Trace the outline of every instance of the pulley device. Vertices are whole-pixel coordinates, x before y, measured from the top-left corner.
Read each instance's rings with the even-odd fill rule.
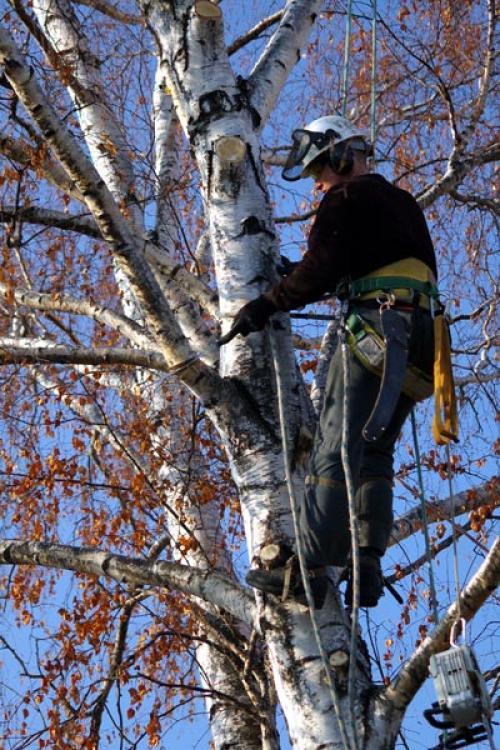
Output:
[[[455,639],[456,626],[460,623],[463,636],[465,631],[465,619],[460,619],[453,625],[450,637],[450,649],[432,656],[430,660],[430,671],[438,699],[431,708],[424,711],[424,716],[433,727],[445,730],[439,737],[439,743],[430,750],[457,750],[488,739],[491,750],[495,750],[491,726],[492,706],[483,676],[480,670],[472,648],[465,644],[457,645]]]

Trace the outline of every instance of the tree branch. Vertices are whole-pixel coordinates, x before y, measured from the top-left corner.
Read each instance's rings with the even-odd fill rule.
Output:
[[[147,260],[160,275],[165,286],[176,284],[188,294],[190,299],[197,301],[212,317],[218,317],[218,295],[198,278],[188,271],[152,242],[146,242],[145,249],[145,255]],[[23,221],[44,226],[53,226],[64,230],[73,231],[103,240],[102,234],[95,222],[89,217],[74,215],[69,215],[62,212],[45,209],[37,206],[32,206],[20,209],[4,205],[0,210],[0,220],[7,221],[14,218]]]
[[[449,636],[452,625],[460,617],[470,620],[500,584],[500,539],[496,538],[488,556],[462,593],[460,597],[460,613],[455,602],[451,605],[446,614],[429,637],[425,640],[403,667],[392,684],[384,690],[381,697],[383,701],[388,701],[397,711],[403,711],[409,704],[428,675],[429,660],[432,655],[445,650],[449,645]]]
[[[74,571],[86,575],[107,577],[122,583],[138,584],[165,587],[198,597],[217,606],[250,625],[254,619],[254,605],[252,593],[216,571],[203,570],[165,561],[151,561],[114,554],[94,548],[24,541],[0,539],[0,564],[17,565],[39,565],[43,567]]]
[[[85,32],[68,0],[40,0],[34,6],[34,11],[40,23],[41,27],[19,5],[19,0],[11,0],[43,51],[53,68],[58,72],[63,84],[69,88],[76,103],[81,128],[94,163],[101,177],[116,198],[127,205],[130,218],[140,232],[143,227],[142,210],[135,196],[135,176],[125,139],[102,83],[99,59],[92,53]]]
[[[454,499],[455,503],[454,512],[457,516],[475,509],[486,504],[496,507],[500,504],[500,498],[496,488],[497,480],[495,478],[484,484],[457,494]],[[389,545],[392,546],[405,540],[422,528],[422,513],[420,504],[395,521]],[[452,513],[452,498],[448,497],[434,502],[427,501],[426,505],[427,519],[428,523],[432,523],[450,518]]]
[[[35,341],[31,339],[24,340],[0,337],[0,364],[26,363],[39,364],[44,364],[48,362],[67,365],[90,365],[94,366],[109,365],[122,365],[152,369],[169,373],[169,368],[161,354],[155,352],[115,347],[111,348],[85,347],[74,347],[58,345],[43,341]]]
[[[485,198],[481,196],[475,195],[462,194],[456,190],[450,190],[449,193],[452,198],[458,202],[464,204],[470,204],[473,209],[475,207],[481,210],[482,209],[500,216],[500,201],[496,198]]]
[[[86,300],[80,300],[60,293],[47,294],[20,288],[13,288],[6,284],[0,282],[0,295],[8,301],[12,300],[18,304],[34,309],[79,315],[91,318],[102,325],[106,325],[117,331],[130,340],[139,345],[152,348],[155,344],[147,336],[143,328],[125,316],[108,309],[103,306],[94,304]]]
[[[41,172],[48,181],[55,186],[79,201],[84,202],[83,196],[76,188],[74,183],[68,176],[59,163],[46,154],[40,154],[41,149],[37,146],[34,146],[19,138],[14,138],[10,136],[0,137],[0,152],[9,159],[36,172]]]
[[[385,582],[391,584],[396,583],[412,573],[423,565],[428,562],[428,557],[426,552],[424,554],[403,568],[397,568],[397,572],[390,576],[385,576]],[[450,535],[432,548],[432,558],[436,557],[436,555],[453,544],[453,535]],[[457,539],[464,535],[466,535],[470,529],[470,522],[462,526],[455,525],[455,538]]]
[[[300,57],[300,49],[306,42],[313,24],[322,4],[320,0],[289,0],[277,30],[274,33],[249,77],[249,88],[252,93],[252,103],[261,116],[261,127],[263,127],[288,76]]]
[[[228,56],[230,56],[245,46],[252,41],[259,37],[261,33],[276,23],[280,21],[284,14],[284,11],[279,11],[263,19],[246,33],[235,40],[228,46],[227,51]]]
[[[99,230],[89,215],[72,215],[59,211],[51,210],[36,206],[20,207],[4,205],[0,207],[0,220],[5,222],[13,220],[34,224],[53,227],[74,232],[98,239],[102,238]]]
[[[8,33],[0,28],[0,61],[4,64],[6,76],[20,99],[26,107],[61,161],[66,170],[86,199],[88,205],[104,238],[113,249],[118,262],[122,264],[131,284],[133,292],[142,305],[149,324],[161,344],[162,352],[170,365],[186,364],[185,379],[190,376],[190,385],[205,375],[205,385],[216,377],[215,373],[201,363],[192,350],[178,326],[152,273],[144,259],[143,253],[131,228],[125,219],[97,171],[70,133],[63,128],[54,110],[46,103],[46,99],[34,79],[32,69],[25,64]]]
[[[116,7],[102,0],[76,0],[77,4],[92,8],[109,17],[125,24],[141,24],[145,22],[142,16],[137,16],[125,13],[121,11]]]
[[[476,166],[496,161],[500,159],[500,143],[495,143],[490,145],[483,150],[472,155],[460,157],[454,151],[450,156],[445,174],[441,177],[432,185],[426,188],[417,198],[418,203],[422,209],[429,207],[437,198],[455,189],[472,170]]]

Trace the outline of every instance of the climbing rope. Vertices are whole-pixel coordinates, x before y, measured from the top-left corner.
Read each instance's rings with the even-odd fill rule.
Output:
[[[349,0],[345,24],[344,56],[343,78],[342,87],[342,115],[345,116],[347,107],[347,89],[349,77],[350,56],[351,40],[352,18],[352,0]]]
[[[284,392],[278,346],[275,335],[269,328],[269,337],[274,369],[275,374],[281,437],[285,476],[292,514],[295,540],[301,575],[314,634],[316,642],[338,723],[344,750],[350,750],[350,744],[341,710],[339,696],[332,675],[327,655],[325,651],[314,611],[315,606],[308,575],[298,517],[298,504],[293,482],[289,456],[289,442],[284,403]],[[355,734],[355,748],[358,750],[357,738]]]
[[[421,506],[421,513],[426,551],[426,556],[429,568],[429,578],[434,616],[434,626],[437,626],[439,619],[438,603],[435,582],[434,573],[427,515],[425,493],[421,465],[420,453],[417,432],[415,413],[414,408],[411,411],[411,422],[417,471],[419,486],[419,494]]]
[[[457,539],[455,519],[455,496],[452,475],[450,446],[448,442],[446,445],[447,471],[447,476],[450,499],[451,499],[451,516],[452,532],[454,576],[455,582],[455,589],[457,612],[457,619],[462,619],[460,598],[461,590],[459,573],[458,558]]]
[[[350,407],[349,403],[350,381],[349,353],[344,324],[344,312],[343,310],[339,330],[343,370],[343,399],[341,449],[341,458],[347,492],[350,529],[351,537],[352,594],[350,652],[348,678],[348,699],[352,730],[356,748],[358,746],[355,716],[354,696],[355,692],[357,646],[358,640],[358,624],[360,593],[359,536],[359,529],[355,497],[355,491],[349,459],[349,437]]]
[[[373,154],[371,158],[372,168],[375,164],[375,154],[376,126],[376,82],[377,50],[377,0],[371,0],[372,4],[371,45],[371,93],[370,116],[370,140],[373,150]]]

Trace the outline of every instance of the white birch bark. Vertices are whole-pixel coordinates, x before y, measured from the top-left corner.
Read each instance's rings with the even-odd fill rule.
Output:
[[[196,359],[180,376],[212,416],[227,450],[242,503],[250,559],[266,542],[293,538],[276,409],[274,366],[266,333],[235,340],[221,352],[221,376],[198,360],[214,361],[214,341],[199,322],[193,299],[221,318],[224,331],[240,306],[269,287],[276,277],[274,266],[279,256],[265,176],[260,161],[259,134],[302,47],[321,4],[318,0],[288,0],[278,27],[247,82],[237,78],[228,61],[221,21],[207,21],[195,13],[192,0],[143,2],[144,12],[162,52],[156,82],[165,82],[199,168],[219,293],[217,310],[215,295],[165,253],[176,235],[172,207],[164,198],[170,170],[171,101],[160,87],[155,98],[158,188],[157,243],[136,238],[144,220],[134,198],[134,178],[120,126],[106,102],[93,56],[67,0],[36,0],[35,10],[51,44],[73,64],[78,85],[72,92],[95,168],[61,127],[6,33],[0,32],[0,54],[8,79],[54,149],[77,195],[82,195],[93,214],[96,228],[113,249],[125,274],[120,280],[130,299],[130,316],[110,318],[99,310],[99,320],[123,330],[136,345],[154,341],[157,351],[136,351],[134,365],[166,367]],[[309,613],[297,603],[253,605],[250,595],[227,576],[210,568],[217,543],[218,521],[209,508],[186,507],[189,528],[199,542],[198,550],[186,556],[190,565],[130,560],[98,551],[4,541],[0,546],[0,559],[7,564],[42,564],[112,577],[122,581],[173,586],[207,603],[206,611],[217,605],[247,625],[258,627],[269,651],[274,681],[294,748],[300,750],[345,749],[311,629]],[[406,706],[425,676],[429,655],[438,648],[455,613],[452,607],[444,623],[416,653],[391,689],[374,692],[364,653],[358,653],[355,710],[359,749],[382,750],[392,747]],[[271,705],[257,711],[258,681],[231,674],[229,661],[202,647],[199,651],[206,682],[222,692],[241,693],[250,709],[248,722],[234,708],[212,701],[214,739],[220,747],[239,740],[231,719],[245,729],[245,747],[275,747]],[[303,423],[310,421],[310,407],[303,401],[303,386],[296,371],[287,316],[276,316],[273,329],[288,407],[287,430],[295,447]],[[332,589],[318,619],[327,653],[347,651],[350,624]],[[499,579],[497,546],[464,594],[464,611],[471,617]],[[421,197],[424,206],[461,177],[459,161],[451,158],[447,175]],[[345,673],[339,668],[333,675],[351,744]],[[472,121],[482,114],[492,63],[488,52],[482,88],[475,104]],[[220,146],[230,136],[244,146],[239,159],[223,160]],[[182,478],[165,465],[164,477],[182,492]],[[43,310],[47,300],[23,295],[23,303]],[[299,495],[303,488],[303,472],[294,464],[294,481]],[[162,410],[161,394],[153,387],[152,409]],[[399,530],[400,538],[418,524],[413,516]],[[22,341],[6,343],[21,358]],[[174,540],[181,532],[172,524],[168,530]],[[172,438],[159,429],[158,442]],[[130,217],[119,208],[124,201],[130,208]],[[218,566],[227,573],[229,566],[223,557]],[[95,96],[90,106],[85,92]],[[46,343],[46,353],[57,349]],[[143,257],[155,268],[155,277]]]
[[[196,17],[189,3],[177,3],[175,17],[160,3],[150,3],[147,16],[161,44],[164,67],[180,118],[197,156],[209,217],[210,235],[216,268],[222,319],[226,326],[240,306],[266,288],[275,278],[272,266],[278,258],[266,185],[258,157],[257,123],[252,118],[251,108],[240,104],[241,92],[227,61],[219,23],[209,31],[203,21]],[[222,372],[240,381],[243,388],[252,386],[252,399],[261,415],[261,428],[240,436],[239,442],[225,442],[232,460],[233,476],[240,491],[250,556],[271,539],[292,540],[289,501],[285,486],[282,455],[275,409],[273,371],[266,334],[235,341],[222,352]],[[325,684],[318,680],[320,670],[317,653],[307,614],[291,608],[282,614],[279,627],[266,634],[272,662],[275,682],[294,745],[310,749],[329,742],[339,743],[338,727],[331,710],[331,697]],[[301,418],[297,381],[288,326],[283,322],[285,327],[274,334],[278,338],[282,370],[289,376],[284,385],[289,398],[289,434],[296,440]],[[217,159],[217,142],[224,136],[238,137],[245,143],[247,157],[235,166],[228,166]],[[340,641],[344,648],[349,632],[338,612],[326,616],[322,631],[338,650]],[[301,489],[303,477],[297,474],[297,491]],[[196,39],[202,37],[205,45],[196,45]]]

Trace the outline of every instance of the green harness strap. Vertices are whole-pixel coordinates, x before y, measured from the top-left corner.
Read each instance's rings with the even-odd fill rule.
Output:
[[[376,291],[387,292],[397,289],[409,289],[436,299],[439,293],[437,288],[432,282],[426,281],[422,281],[408,277],[398,276],[367,276],[351,281],[346,279],[341,281],[336,288],[335,294],[340,300],[350,299],[354,299],[364,294]]]

